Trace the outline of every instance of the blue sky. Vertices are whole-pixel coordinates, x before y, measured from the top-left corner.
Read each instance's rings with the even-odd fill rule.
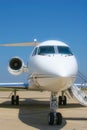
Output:
[[[79,70],[86,75],[87,75],[87,0],[0,0],[0,44],[8,43],[23,42],[29,42],[33,41],[33,39],[37,38],[38,42],[43,41],[51,39],[60,40],[70,45],[71,48],[74,53],[75,54],[78,61],[79,66]],[[26,77],[25,75],[20,76],[16,77],[9,74],[7,70],[8,64],[9,61],[11,57],[18,56],[22,58],[26,64],[30,53],[32,49],[31,47],[0,47],[0,82],[19,81]]]

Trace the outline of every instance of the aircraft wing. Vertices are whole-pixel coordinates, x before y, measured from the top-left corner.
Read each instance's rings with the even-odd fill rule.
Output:
[[[29,84],[27,83],[20,82],[16,83],[17,82],[13,83],[0,83],[0,88],[1,90],[6,89],[10,89],[8,90],[13,89],[18,89],[16,90],[24,89],[28,89]]]
[[[35,46],[39,44],[40,43],[34,42],[26,42],[22,43],[16,43],[4,44],[0,44],[0,46],[7,47],[14,46],[18,46],[16,47],[20,46],[18,47],[23,46]]]

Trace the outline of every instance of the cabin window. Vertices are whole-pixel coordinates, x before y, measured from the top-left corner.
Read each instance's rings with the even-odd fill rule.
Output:
[[[58,52],[60,54],[62,54],[73,55],[73,54],[70,49],[70,48],[66,46],[67,47],[63,46],[57,46]]]
[[[55,51],[54,46],[42,46],[38,48],[38,55],[51,54],[55,54]]]

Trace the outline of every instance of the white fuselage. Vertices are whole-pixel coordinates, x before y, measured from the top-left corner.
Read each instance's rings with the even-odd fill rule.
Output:
[[[78,68],[76,59],[74,55],[70,53],[67,49],[67,46],[69,49],[69,46],[62,42],[58,41],[57,41],[51,40],[53,41],[48,41],[44,42],[36,47],[36,51],[35,49],[30,57],[29,62],[29,76],[28,80],[31,87],[32,85],[31,89],[44,90],[51,91],[55,92],[64,90],[72,86],[75,80],[77,74]],[[44,51],[45,49],[45,53],[38,52],[40,51]],[[55,52],[52,53],[53,50],[52,49],[54,47]],[[46,52],[46,47],[51,49],[47,49],[47,51]],[[58,46],[60,52],[58,52]],[[48,50],[50,51],[48,54]],[[64,53],[62,52],[63,50],[64,52]]]

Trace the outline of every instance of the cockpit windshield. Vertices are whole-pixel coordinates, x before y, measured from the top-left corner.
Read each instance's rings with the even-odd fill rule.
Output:
[[[40,47],[36,47],[33,52],[32,56],[39,55],[45,55],[54,54],[58,54],[69,55],[69,56],[73,55],[73,54],[68,46],[38,46]]]
[[[50,54],[54,54],[55,52],[54,46],[42,46],[38,48],[38,55]]]
[[[69,47],[65,46],[57,46],[58,52],[60,54],[62,54],[73,55],[73,54],[70,49]]]

